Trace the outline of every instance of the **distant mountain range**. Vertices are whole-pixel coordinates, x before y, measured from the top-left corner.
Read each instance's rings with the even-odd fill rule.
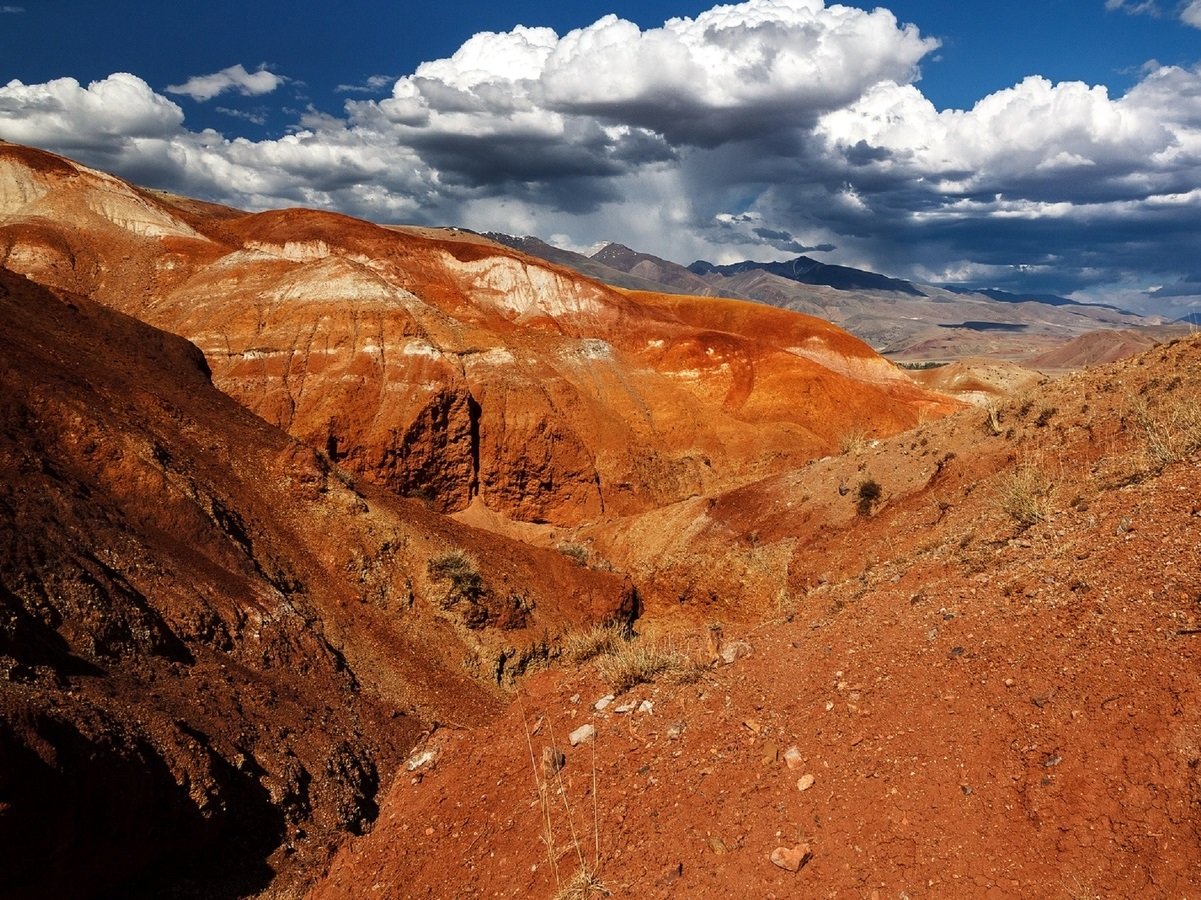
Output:
[[[910,282],[844,266],[825,264],[804,256],[799,256],[792,260],[781,262],[762,262],[745,261],[729,265],[718,266],[705,261],[697,261],[688,267],[689,271],[702,276],[717,274],[724,277],[731,277],[750,271],[758,270],[804,284],[829,286],[841,290],[868,290],[887,291],[916,296],[924,296],[921,291]]]
[[[1054,294],[1019,294],[991,288],[977,289],[954,285],[921,284],[847,266],[829,265],[802,255],[784,262],[744,261],[723,266],[701,260],[686,266],[616,243],[605,244],[588,254],[559,249],[537,238],[490,233],[486,238],[570,268],[614,286],[627,289],[752,300],[812,315],[842,326],[890,356],[911,359],[946,359],[975,354],[1020,360],[1053,349],[1078,336],[1099,329],[1138,327],[1150,323],[1140,316],[1109,305],[1087,304]]]
[[[974,288],[966,288],[958,285],[944,284],[943,289],[953,293],[966,295],[975,294],[982,295],[999,302],[1008,303],[1039,302],[1054,306],[1094,306],[1110,309],[1120,308],[1104,304],[1089,304],[1052,294],[1014,294],[1003,290],[987,288],[978,289]]]

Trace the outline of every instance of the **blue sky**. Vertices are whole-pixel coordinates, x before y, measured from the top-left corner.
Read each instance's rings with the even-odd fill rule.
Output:
[[[879,11],[872,4],[824,5],[818,0],[754,0],[722,9],[696,2],[346,2],[309,7],[269,0],[170,4],[0,1],[0,137],[46,147],[144,183],[251,208],[296,204],[334,208],[366,217],[532,233],[575,248],[612,238],[680,261],[779,258],[806,250],[819,258],[920,279],[1053,292],[1175,312],[1201,303],[1201,0],[1052,0],[987,4],[894,0]]]

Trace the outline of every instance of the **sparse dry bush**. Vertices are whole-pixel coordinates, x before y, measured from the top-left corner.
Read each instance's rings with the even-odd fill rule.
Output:
[[[863,451],[867,447],[869,442],[867,430],[862,427],[854,427],[843,434],[840,444],[840,450],[843,455],[852,454],[856,454]]]
[[[450,609],[464,602],[465,606],[461,614],[466,625],[471,628],[478,628],[488,623],[493,614],[487,607],[488,589],[474,557],[462,550],[454,550],[430,559],[427,564],[427,570],[431,580],[439,582],[449,582],[446,593],[440,602],[443,609]]]
[[[587,900],[594,896],[610,896],[610,892],[597,874],[601,864],[600,845],[600,812],[598,799],[595,745],[593,745],[591,781],[593,852],[590,860],[585,852],[581,833],[576,826],[576,819],[562,774],[565,759],[561,751],[553,750],[553,744],[543,747],[543,765],[540,771],[534,749],[531,729],[522,706],[522,715],[541,817],[541,835],[555,887],[554,900]],[[568,879],[563,879],[560,867],[560,857],[567,853],[573,853],[577,862],[576,870]],[[562,827],[565,823],[568,833],[564,841],[558,837]],[[563,814],[560,820],[557,801],[562,802]],[[558,757],[557,763],[553,762],[556,752]]]
[[[1047,504],[1051,484],[1049,479],[1043,470],[1032,462],[1026,461],[1001,477],[998,495],[998,503],[1002,510],[1023,527],[1029,527],[1045,519],[1048,511]]]
[[[869,516],[874,506],[880,499],[882,495],[882,488],[873,478],[869,477],[860,482],[857,492],[857,513],[861,516]]]
[[[471,555],[462,550],[453,550],[430,559],[427,565],[428,574],[434,581],[449,581],[450,585],[444,605],[452,605],[460,599],[476,599],[484,593],[485,586],[476,561]]]
[[[560,642],[561,655],[568,661],[575,664],[582,663],[600,656],[613,653],[620,647],[626,635],[623,627],[615,623],[607,623],[594,625],[585,629],[569,631]]]
[[[621,693],[639,684],[652,682],[663,675],[678,683],[689,683],[699,680],[708,669],[704,662],[670,645],[637,638],[629,641],[624,641],[611,653],[600,658],[598,664],[599,673],[614,692]]]
[[[1194,399],[1177,396],[1162,399],[1153,407],[1142,398],[1136,398],[1130,402],[1130,415],[1140,430],[1143,441],[1143,449],[1150,461],[1159,469],[1185,458],[1201,449],[1201,404]]]
[[[560,543],[557,548],[559,552],[572,560],[582,567],[588,567],[590,554],[588,549],[582,545],[571,543]]]

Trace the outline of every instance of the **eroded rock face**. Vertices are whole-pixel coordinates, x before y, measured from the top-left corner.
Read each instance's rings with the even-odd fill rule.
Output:
[[[108,890],[157,896],[169,888],[204,896],[240,896],[283,884],[322,862],[337,834],[362,832],[375,815],[377,792],[431,721],[475,722],[492,714],[515,670],[548,652],[548,641],[573,623],[633,616],[633,591],[620,577],[579,568],[556,552],[536,551],[446,521],[425,507],[368,485],[256,417],[211,386],[206,359],[193,345],[77,296],[54,293],[0,268],[0,807],[0,894],[17,897],[84,897]],[[446,603],[446,586],[431,575],[430,561],[455,551],[469,559],[478,579],[470,602]]]
[[[955,404],[919,388],[857,340],[820,320],[736,301],[624,293],[468,234],[386,228],[328,213],[292,209],[253,215],[145,192],[41,151],[0,146],[0,258],[37,281],[75,290],[190,339],[204,351],[219,387],[291,435],[337,456],[342,466],[398,493],[430,498],[441,511],[461,510],[473,502],[513,519],[569,525],[636,512],[783,471],[837,448],[842,436],[869,415],[881,435],[948,412]]]

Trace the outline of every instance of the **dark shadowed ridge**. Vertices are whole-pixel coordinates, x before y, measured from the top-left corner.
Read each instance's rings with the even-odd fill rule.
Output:
[[[724,266],[717,266],[703,260],[697,261],[688,267],[691,272],[702,276],[714,274],[728,277],[757,269],[804,284],[825,285],[842,290],[875,290],[888,291],[916,296],[925,296],[922,292],[910,282],[848,267],[825,264],[804,256],[800,256],[795,259],[783,262],[762,262],[746,261]]]
[[[948,284],[943,284],[943,289],[959,295],[982,295],[999,302],[1010,303],[1036,302],[1054,306],[1091,306],[1115,310],[1127,314],[1133,314],[1128,311],[1108,304],[1085,303],[1053,294],[1031,293],[1016,294],[998,289],[980,288],[974,288]]]

